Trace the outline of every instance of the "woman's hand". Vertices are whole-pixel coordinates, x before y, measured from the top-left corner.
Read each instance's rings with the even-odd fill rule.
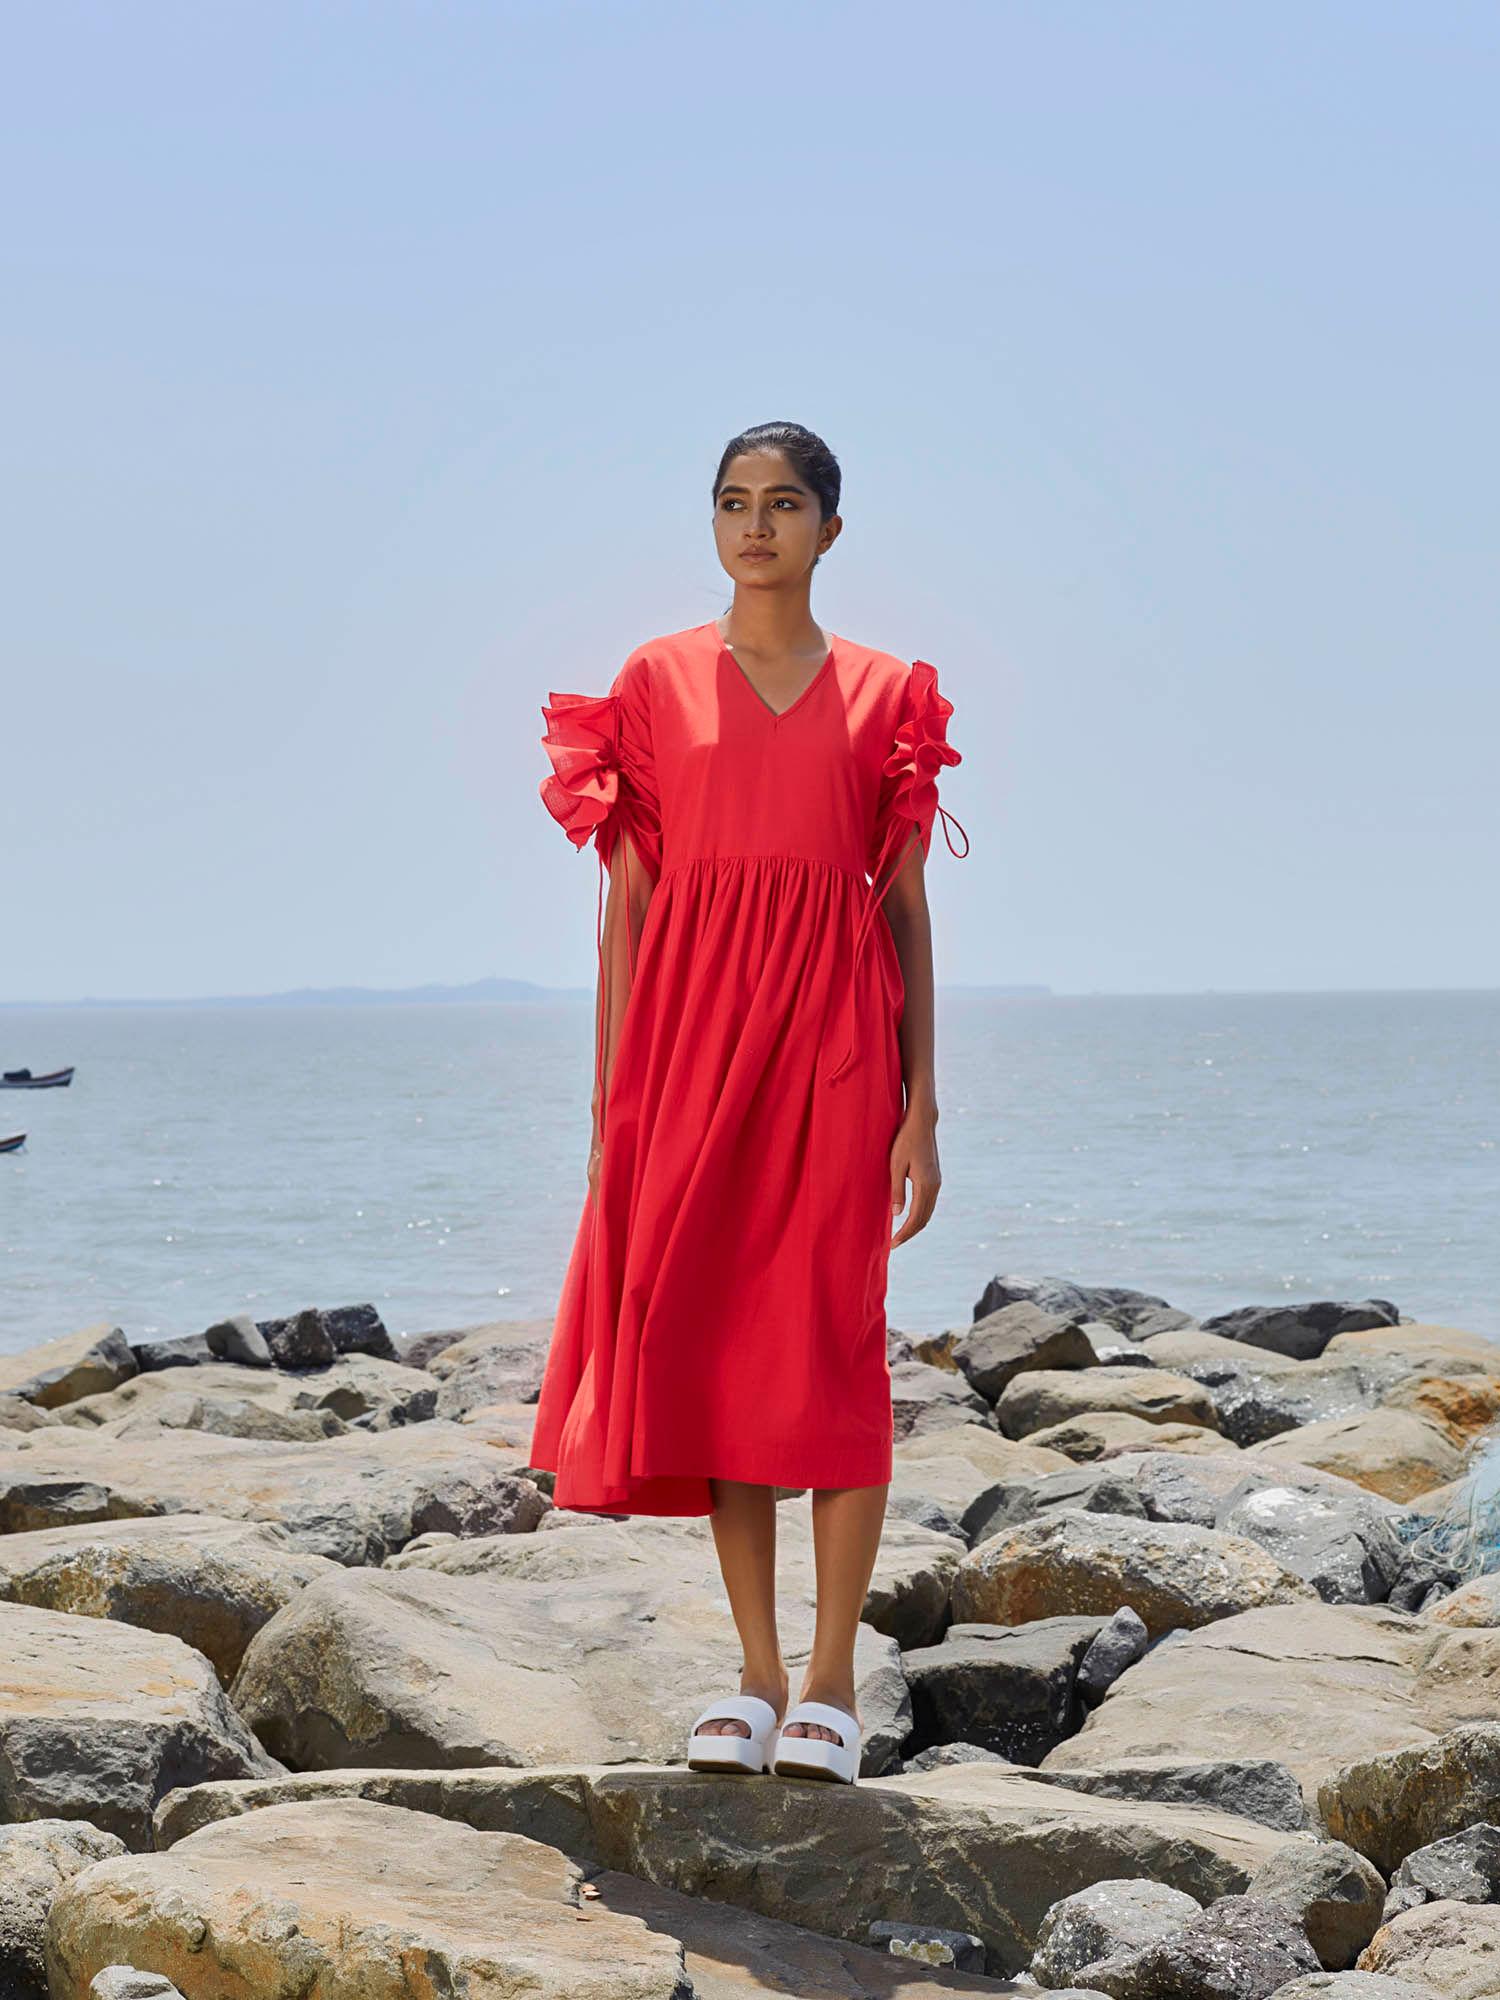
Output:
[[[896,1136],[890,1156],[893,1220],[903,1207],[908,1181],[911,1191],[908,1215],[889,1245],[893,1249],[924,1229],[934,1212],[941,1181],[935,1129],[938,1115],[935,1108],[910,1107]]]
[[[590,1194],[597,1203],[599,1191],[599,1180],[602,1157],[602,1141],[596,1105],[590,1140],[590,1148],[586,1170],[587,1183]]]

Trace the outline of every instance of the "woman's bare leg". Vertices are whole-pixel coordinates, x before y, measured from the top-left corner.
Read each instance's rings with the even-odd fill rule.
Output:
[[[775,1488],[769,1485],[714,1479],[709,1483],[713,1507],[709,1518],[743,1654],[740,1692],[757,1695],[769,1702],[780,1719],[788,1702],[789,1678],[781,1652],[775,1612],[776,1558]],[[748,1726],[738,1718],[729,1717],[704,1724],[705,1733],[749,1735]]]
[[[856,1634],[876,1559],[889,1488],[885,1486],[814,1490],[812,1506],[817,1603],[814,1641],[798,1699],[824,1701],[845,1709],[862,1725],[855,1703],[854,1650]],[[838,1732],[822,1725],[795,1723],[783,1732],[788,1737],[801,1735],[837,1741]]]

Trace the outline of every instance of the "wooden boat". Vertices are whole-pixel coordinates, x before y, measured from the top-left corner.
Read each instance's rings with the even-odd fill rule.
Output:
[[[25,1132],[5,1138],[0,1138],[0,1153],[15,1151],[24,1143],[26,1136]]]
[[[64,1069],[36,1076],[27,1068],[6,1071],[0,1074],[0,1087],[12,1089],[62,1087],[70,1084],[74,1074],[74,1065]]]

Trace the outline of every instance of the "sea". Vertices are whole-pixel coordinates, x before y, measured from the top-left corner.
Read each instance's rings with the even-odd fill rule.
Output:
[[[191,1334],[234,1312],[265,1320],[309,1307],[374,1302],[393,1336],[506,1319],[551,1321],[584,1195],[593,1053],[591,991],[507,1001],[353,1001],[343,1005],[195,1003],[0,1008],[0,1069],[76,1067],[68,1089],[0,1092],[0,1137],[25,1131],[24,1148],[0,1155],[0,1352],[12,1352],[104,1320],[136,1340]],[[1048,1277],[1140,1289],[1200,1318],[1241,1306],[1328,1299],[1389,1301],[1404,1315],[1500,1338],[1500,991],[1435,991],[1082,996],[938,988],[939,1203],[926,1229],[891,1255],[887,1313],[891,1326],[916,1334],[967,1324],[990,1277]]]

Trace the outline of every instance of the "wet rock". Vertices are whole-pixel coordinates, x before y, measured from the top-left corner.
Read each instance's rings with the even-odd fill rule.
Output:
[[[1318,1803],[1330,1832],[1367,1856],[1387,1875],[1394,1875],[1408,1855],[1475,1825],[1500,1822],[1500,1723],[1484,1721],[1463,1724],[1434,1739],[1344,1764],[1331,1772],[1319,1788]]]
[[[47,1818],[0,1828],[0,1992],[9,2000],[47,2000],[44,1945],[48,1911],[61,1883],[96,1861],[126,1851],[119,1838],[83,1821]]]
[[[237,1314],[209,1326],[204,1333],[204,1341],[210,1352],[219,1360],[244,1366],[270,1369],[274,1364],[270,1347],[253,1318],[247,1314]]]
[[[953,1361],[974,1389],[989,1403],[995,1403],[1013,1379],[1023,1372],[1085,1369],[1095,1366],[1094,1347],[1076,1319],[1071,1316],[1046,1312],[1030,1301],[1017,1301],[979,1320],[956,1340],[951,1349]]]
[[[1088,1649],[1078,1669],[1078,1688],[1081,1699],[1089,1706],[1097,1705],[1109,1688],[1127,1668],[1144,1656],[1149,1644],[1149,1634],[1143,1620],[1128,1606],[1123,1606],[1113,1614]]]
[[[1186,1922],[1178,1932],[1140,1948],[1089,1965],[1078,1975],[1119,2000],[1267,2000],[1278,1988],[1299,1975],[1319,1969],[1316,1956],[1297,1919],[1275,1906],[1243,1894],[1225,1896]]]
[[[1104,1880],[1055,1903],[1043,1919],[1030,1973],[1046,1989],[1066,1985],[1091,1964],[1119,1953],[1132,1952],[1177,1932],[1191,1918],[1200,1914],[1200,1904],[1191,1896],[1153,1881]]]
[[[1383,1925],[1361,1956],[1358,1969],[1410,1981],[1429,2000],[1489,2000],[1500,1991],[1500,1908],[1445,1901],[1426,1904]]]
[[[1080,1664],[1102,1628],[1100,1618],[1047,1618],[1016,1628],[963,1626],[949,1632],[941,1644],[908,1651],[900,1661],[911,1696],[912,1732],[902,1752],[907,1761],[922,1750],[953,1739],[988,1747],[1015,1764],[1032,1765],[1080,1725],[1083,1712],[1076,1683]]]
[[[1223,1497],[1214,1520],[1219,1530],[1253,1540],[1295,1574],[1310,1582],[1324,1601],[1332,1603],[1368,1603],[1386,1600],[1402,1567],[1403,1549],[1393,1524],[1401,1516],[1399,1507],[1372,1492],[1305,1467],[1286,1465],[1280,1478],[1267,1479],[1259,1466]]]
[[[0,1605],[0,1774],[0,1820],[84,1819],[136,1850],[149,1844],[152,1809],[167,1789],[201,1779],[269,1775],[282,1768],[258,1746],[228,1702],[206,1659],[177,1638],[104,1621],[12,1604]]]
[[[1350,1968],[1381,1922],[1386,1886],[1383,1877],[1366,1858],[1339,1841],[1297,1841],[1289,1843],[1258,1870],[1245,1893],[1285,1908],[1300,1921],[1325,1970]]]
[[[1309,1465],[1335,1473],[1392,1500],[1407,1501],[1458,1476],[1463,1464],[1461,1453],[1437,1426],[1406,1411],[1383,1407],[1344,1418],[1308,1425],[1249,1448],[1249,1457]]]
[[[0,1392],[46,1408],[55,1408],[85,1395],[109,1388],[137,1373],[137,1364],[122,1329],[102,1321],[74,1333],[18,1353],[0,1356]]]
[[[1369,1300],[1361,1302],[1322,1301],[1243,1308],[1206,1318],[1200,1322],[1202,1330],[1303,1361],[1321,1355],[1335,1335],[1395,1325],[1399,1318],[1398,1309],[1388,1301]]]
[[[340,1567],[325,1558],[297,1549],[279,1525],[176,1513],[0,1536],[0,1600],[83,1617],[104,1618],[179,1638],[209,1659],[223,1686],[231,1682],[251,1637],[307,1584]]]
[[[971,1550],[959,1565],[953,1580],[953,1617],[1008,1625],[1064,1614],[1110,1616],[1124,1604],[1134,1609],[1154,1637],[1179,1626],[1191,1629],[1257,1606],[1314,1600],[1314,1592],[1255,1545],[1241,1539],[1182,1524],[1140,1522],[1117,1516],[1066,1510],[991,1537]]]
[[[258,2000],[289,2000],[308,1993],[462,1992],[471,2000],[501,2000],[522,1990],[544,2000],[686,2000],[689,1988],[680,1943],[581,1899],[582,1869],[556,1849],[514,1833],[488,1832],[364,1799],[283,1804],[203,1829],[168,1851],[104,1861],[65,1884],[54,1903],[48,1938],[48,1972],[56,1993],[81,1993],[98,1969],[121,1962],[164,1973],[189,1991],[255,1994]]]
[[[994,1406],[999,1426],[1009,1436],[1019,1439],[1087,1414],[1114,1411],[1156,1423],[1184,1423],[1215,1431],[1218,1425],[1212,1400],[1202,1386],[1167,1371],[1109,1367],[1101,1364],[1087,1369],[1029,1371],[1014,1378]]]
[[[1296,1776],[1284,1765],[1273,1760],[1246,1758],[1190,1762],[1143,1759],[1097,1769],[1038,1770],[1037,1778],[1099,1795],[1210,1809],[1246,1817],[1266,1826],[1290,1832],[1300,1832],[1308,1822],[1307,1808]]]

